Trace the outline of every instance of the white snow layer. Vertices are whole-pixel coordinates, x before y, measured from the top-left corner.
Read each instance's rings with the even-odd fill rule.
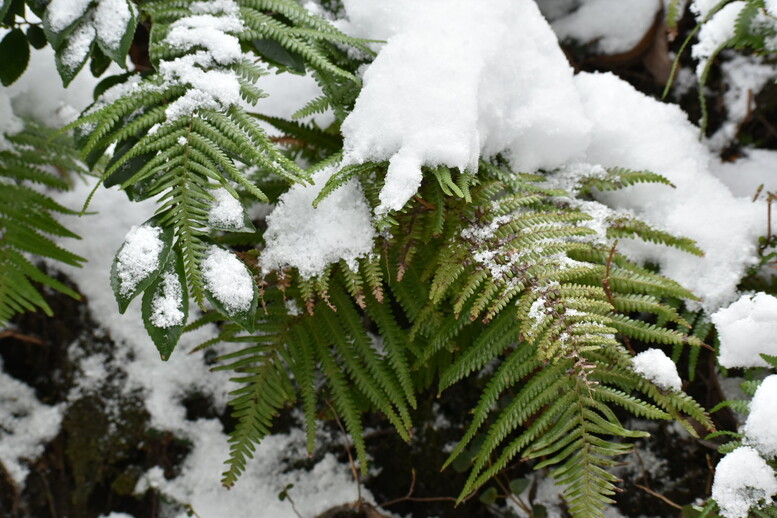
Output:
[[[533,171],[539,168],[555,168],[585,151],[590,124],[583,115],[572,81],[572,71],[559,47],[555,36],[534,2],[495,0],[489,3],[489,10],[473,0],[403,0],[391,3],[389,7],[372,7],[372,0],[349,0],[345,2],[355,33],[383,22],[388,41],[364,75],[364,85],[353,111],[343,123],[346,163],[388,159],[390,163],[386,183],[380,195],[379,213],[400,209],[415,193],[421,181],[421,165],[441,165],[476,170],[479,156],[490,156],[506,150],[517,170]]]
[[[552,22],[552,27],[561,41],[569,39],[584,43],[594,43],[598,52],[605,54],[615,54],[624,53],[633,50],[651,28],[661,7],[661,2],[654,0],[586,0],[576,11]]]
[[[727,307],[719,310],[710,317],[717,329],[720,343],[718,362],[725,368],[744,367],[765,367],[769,365],[760,357],[761,353],[777,356],[777,298],[761,292],[754,295],[744,295],[735,302]]]
[[[372,249],[375,232],[370,220],[370,210],[359,183],[353,179],[333,192],[315,208],[311,204],[336,169],[330,168],[314,174],[314,186],[295,185],[282,195],[276,207],[267,218],[267,229],[264,235],[267,246],[260,255],[260,265],[265,272],[286,267],[296,267],[302,276],[307,278],[320,274],[328,265],[344,259],[353,270],[357,269],[357,259],[368,255]]]
[[[58,434],[62,418],[63,405],[53,406],[44,405],[36,398],[34,389],[4,373],[2,369],[2,360],[0,360],[0,462],[17,486],[22,487],[29,470],[25,464],[26,460],[34,460],[43,453],[45,444]]]
[[[242,204],[224,188],[220,188],[211,192],[214,198],[214,201],[208,213],[208,221],[209,225],[221,228],[242,228],[244,224],[244,217]]]
[[[681,381],[675,364],[662,350],[652,348],[644,351],[632,358],[632,364],[635,371],[654,383],[658,387],[666,390],[681,391]]]
[[[771,375],[765,378],[757,390],[750,404],[750,411],[744,427],[744,433],[746,437],[745,443],[752,446],[764,457],[770,459],[777,459],[777,375]]]
[[[586,153],[586,162],[610,167],[624,167],[634,170],[647,170],[663,175],[675,185],[674,189],[664,185],[640,185],[613,192],[601,193],[598,198],[617,208],[633,210],[636,216],[659,228],[694,239],[705,252],[705,256],[700,258],[672,248],[656,246],[629,240],[621,240],[618,247],[633,258],[658,263],[663,274],[676,280],[699,296],[705,309],[714,310],[734,299],[737,286],[747,267],[755,262],[757,237],[763,233],[764,215],[763,205],[733,196],[727,187],[710,173],[711,164],[717,160],[698,139],[698,128],[689,123],[685,114],[677,106],[660,102],[641,93],[612,74],[581,73],[574,78],[587,116],[593,124],[591,143]]]
[[[759,187],[763,185],[761,197],[767,192],[777,192],[777,151],[764,149],[747,149],[744,156],[739,157],[735,162],[724,162],[714,165],[712,172],[718,178],[730,189],[733,194],[740,197],[752,199],[757,192]],[[763,215],[760,223],[763,228],[763,234],[766,235],[767,219],[767,207],[762,207]]]
[[[717,465],[712,490],[712,497],[720,508],[721,514],[727,518],[746,518],[751,508],[756,507],[761,500],[770,500],[772,495],[777,494],[777,480],[772,469],[758,454],[752,447],[740,447],[724,457]]]
[[[244,264],[231,252],[214,245],[210,247],[202,264],[202,272],[207,288],[219,302],[221,302],[229,313],[248,311],[253,300],[254,292],[254,282],[251,275]]]
[[[55,32],[60,32],[70,26],[77,20],[84,15],[92,0],[53,0],[48,5],[44,17],[51,29]]]
[[[116,273],[119,280],[119,292],[123,295],[127,295],[133,291],[141,281],[145,279],[154,271],[159,268],[159,257],[165,245],[160,238],[161,228],[149,225],[143,225],[139,227],[132,227],[126,236],[123,244],[117,255]]]
[[[171,272],[164,272],[162,275],[162,280],[160,284],[160,290],[154,294],[151,305],[152,312],[150,318],[151,323],[156,327],[161,328],[167,328],[182,325],[185,316],[182,310],[183,300],[183,292],[181,284],[176,274]]]
[[[777,17],[777,0],[766,0],[765,2],[766,10],[770,15]]]
[[[691,53],[693,58],[698,61],[696,72],[698,78],[702,77],[710,57],[718,51],[720,47],[735,35],[735,21],[739,14],[746,5],[745,1],[740,0],[729,3],[712,16],[707,22],[703,24],[698,34],[698,42],[693,45]]]

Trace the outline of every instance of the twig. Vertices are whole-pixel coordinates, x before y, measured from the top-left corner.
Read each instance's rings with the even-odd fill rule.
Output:
[[[382,508],[405,501],[423,502],[442,501],[457,501],[457,499],[453,497],[413,497],[412,495],[414,491],[416,482],[416,474],[415,469],[411,469],[411,483],[408,491],[406,495],[378,505]]]
[[[615,240],[609,253],[605,266],[605,276],[603,280],[603,287],[609,303],[615,308],[615,304],[610,282],[611,270],[612,264],[616,250],[618,240]],[[624,335],[623,338],[624,343],[633,356],[636,353],[632,346],[628,337]]]
[[[661,500],[667,504],[677,509],[683,510],[682,506],[674,502],[665,496],[660,494],[645,486],[639,484],[635,484],[635,487],[639,488],[643,490],[649,494]]]
[[[18,340],[36,345],[45,346],[45,342],[40,338],[24,334],[12,329],[7,329],[0,332],[0,339],[7,338],[13,338]]]
[[[345,437],[345,448],[349,461],[351,471],[357,486],[357,500],[360,506],[362,502],[361,487],[359,472],[352,455],[350,442],[348,438],[348,434],[343,425],[335,409],[327,399],[325,401],[327,405],[333,413],[335,420]]]

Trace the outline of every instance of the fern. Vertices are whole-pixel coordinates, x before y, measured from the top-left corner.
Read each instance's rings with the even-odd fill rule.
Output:
[[[53,312],[36,285],[41,284],[77,299],[79,294],[46,273],[32,262],[40,258],[47,258],[72,266],[81,266],[84,259],[57,246],[49,237],[79,238],[58,221],[55,216],[75,213],[56,202],[42,189],[68,190],[69,184],[64,176],[65,171],[83,172],[75,156],[75,150],[68,138],[50,140],[52,132],[31,122],[25,122],[26,129],[14,135],[5,135],[0,144],[7,141],[7,148],[0,147],[0,253],[0,326],[7,325],[13,316],[19,313],[41,309],[49,316]]]

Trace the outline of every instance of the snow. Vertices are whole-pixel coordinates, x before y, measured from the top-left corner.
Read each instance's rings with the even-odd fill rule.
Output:
[[[777,17],[777,0],[766,0],[765,5],[767,13],[773,16]]]
[[[220,188],[211,192],[214,198],[214,202],[209,211],[208,216],[208,224],[214,227],[225,228],[242,228],[244,224],[244,213],[242,204],[224,188]]]
[[[14,135],[24,129],[23,122],[15,114],[11,105],[11,101],[4,91],[0,89],[0,152],[10,150],[12,146],[5,137]]]
[[[367,7],[368,0],[346,1],[346,8],[357,35],[360,28],[384,25],[377,37],[385,34],[389,40],[364,74],[364,85],[353,110],[342,125],[346,163],[388,159],[390,163],[386,184],[380,194],[379,214],[398,209],[416,192],[421,179],[421,165],[446,165],[453,168],[477,170],[478,157],[507,152],[517,170],[529,171],[556,167],[585,151],[590,124],[585,120],[572,80],[572,71],[557,43],[555,36],[534,2],[493,1],[485,11],[479,3],[468,0],[446,1],[441,0],[392,2],[390,7]]]
[[[721,0],[693,0],[690,7],[692,12],[696,15],[697,21],[701,21],[707,17],[710,13],[717,5],[721,3]]]
[[[640,184],[617,191],[598,193],[596,199],[616,209],[628,209],[647,223],[675,234],[694,239],[705,253],[705,257],[697,257],[673,248],[656,246],[631,240],[619,240],[619,250],[635,259],[659,264],[663,274],[679,282],[702,299],[701,306],[711,312],[736,299],[736,288],[747,267],[755,263],[757,238],[763,233],[765,206],[732,195],[728,188],[711,174],[711,165],[718,161],[698,139],[698,129],[688,122],[686,115],[676,106],[662,103],[639,92],[625,82],[610,74],[579,73],[574,80],[582,99],[585,113],[593,124],[590,143],[584,161],[606,167],[623,167],[635,170],[646,170],[663,175],[676,186]]]
[[[43,453],[45,444],[58,434],[63,414],[63,405],[51,406],[42,404],[36,397],[32,388],[4,373],[2,369],[2,359],[0,359],[0,424],[0,462],[5,468],[12,479],[21,488],[30,469],[25,465],[27,460],[34,460]]]
[[[52,31],[57,32],[61,32],[83,16],[90,4],[92,0],[51,0],[46,9],[44,17]]]
[[[712,173],[728,187],[734,195],[752,200],[759,187],[763,185],[761,198],[768,192],[777,192],[777,151],[764,149],[746,149],[743,155],[733,162],[724,162],[717,164],[713,164]],[[767,212],[764,206],[761,221],[763,234],[766,235]]]
[[[583,43],[593,43],[598,52],[605,54],[615,54],[624,53],[633,50],[651,28],[661,7],[660,1],[642,0],[588,0],[572,13],[553,21],[552,27],[561,41],[570,39]]]
[[[237,313],[249,310],[254,297],[254,282],[245,265],[233,253],[214,245],[209,248],[204,260],[201,265],[202,272],[206,287],[219,302],[223,304],[228,313]]]
[[[131,7],[131,3],[126,0],[100,0],[94,12],[94,25],[98,39],[105,45],[114,52],[118,52],[122,39],[126,32],[133,14],[134,7]]]
[[[160,284],[161,290],[153,295],[152,304],[152,312],[150,318],[151,323],[156,327],[161,328],[167,328],[182,325],[184,321],[185,316],[182,310],[183,298],[183,293],[181,284],[176,274],[171,272],[166,272],[162,274],[162,280]]]
[[[171,103],[165,112],[168,122],[175,121],[179,118],[193,114],[198,109],[224,110],[230,106],[240,103],[240,84],[235,73],[231,71],[219,70],[203,70],[214,65],[214,60],[209,54],[201,51],[168,61],[160,62],[159,69],[168,84],[175,84],[184,85],[189,88],[185,94]]]
[[[267,228],[265,235],[266,247],[261,253],[259,263],[264,273],[286,267],[295,267],[305,279],[322,273],[328,265],[344,259],[352,270],[357,270],[357,259],[368,256],[372,250],[375,233],[370,217],[370,208],[358,182],[353,179],[333,192],[315,208],[311,204],[336,169],[328,167],[313,176],[314,185],[295,185],[282,195],[275,209],[267,218]]]
[[[750,403],[750,411],[744,427],[745,443],[753,447],[764,457],[768,459],[777,459],[777,375],[770,375],[763,380]]]
[[[760,56],[739,55],[735,54],[726,61],[722,63],[720,67],[726,86],[726,90],[723,96],[723,101],[726,107],[727,117],[720,127],[710,139],[709,146],[716,151],[723,149],[733,141],[736,137],[741,125],[751,116],[755,108],[755,97],[768,83],[773,82],[777,76],[777,67]]]
[[[777,494],[777,480],[772,470],[753,448],[747,447],[740,447],[724,457],[717,465],[712,490],[712,497],[720,508],[722,515],[727,518],[745,518],[751,508],[756,507],[761,500],[770,500],[772,495]]]
[[[163,250],[164,244],[160,237],[162,228],[149,225],[143,225],[139,227],[134,227],[127,233],[123,245],[117,255],[116,271],[119,279],[119,293],[126,296],[133,291],[139,283],[145,279],[153,272],[159,268],[159,256]]]
[[[769,365],[760,357],[761,353],[777,356],[777,298],[761,292],[754,295],[743,295],[737,301],[725,308],[719,310],[710,317],[717,329],[720,342],[718,362],[726,368],[743,367],[765,367]]]
[[[681,391],[682,385],[675,363],[660,349],[650,348],[638,354],[631,359],[634,370],[663,390]]]
[[[66,41],[61,50],[60,57],[61,63],[71,76],[86,60],[91,50],[96,33],[94,26],[90,23],[81,23],[76,28],[69,36]]]
[[[693,58],[698,61],[696,72],[697,76],[701,79],[707,65],[709,58],[715,54],[722,45],[735,36],[735,22],[737,17],[741,11],[746,5],[745,1],[739,0],[727,4],[710,18],[707,22],[703,24],[698,34],[698,42],[693,45],[691,53]],[[700,5],[697,1],[694,5]]]

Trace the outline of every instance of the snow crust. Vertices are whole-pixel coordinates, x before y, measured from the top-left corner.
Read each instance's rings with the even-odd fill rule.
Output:
[[[243,263],[232,253],[215,245],[210,247],[202,264],[202,272],[207,288],[219,302],[221,302],[230,313],[248,311],[253,300],[254,293],[253,289],[254,281]]]
[[[769,365],[760,357],[761,353],[777,356],[777,297],[760,292],[754,295],[743,295],[737,301],[725,308],[719,310],[710,317],[717,329],[720,342],[718,361],[721,365],[727,368],[742,367],[765,367]]]
[[[208,216],[208,221],[209,225],[221,228],[242,228],[244,223],[243,216],[243,207],[241,203],[224,188],[220,188],[211,192],[214,198],[214,202],[209,211]]]
[[[650,348],[634,356],[631,361],[635,371],[654,383],[657,387],[667,390],[680,391],[682,387],[675,363],[660,349]]]
[[[712,497],[719,506],[722,515],[728,518],[746,518],[750,509],[757,506],[760,500],[770,500],[772,495],[777,494],[777,480],[773,471],[759,455],[755,449],[748,447],[740,447],[725,456],[717,465],[712,491]]]
[[[320,274],[329,265],[343,259],[353,269],[357,269],[357,260],[370,254],[375,236],[375,230],[371,223],[369,206],[359,183],[352,180],[333,192],[315,208],[311,204],[336,169],[329,168],[316,173],[313,178],[314,185],[295,185],[281,197],[273,212],[267,218],[267,229],[265,233],[266,248],[261,253],[259,264],[264,272],[287,267],[295,267],[305,279]]]
[[[647,0],[588,0],[572,13],[553,21],[552,27],[560,40],[574,40],[584,43],[594,43],[597,51],[604,54],[618,54],[633,50],[654,24],[656,15],[661,7],[660,2]]]
[[[768,459],[777,459],[777,375],[771,375],[765,378],[757,390],[750,404],[750,411],[744,427],[744,433],[746,437],[746,444],[753,446],[762,456]]]
[[[127,233],[123,245],[117,255],[116,272],[119,279],[119,292],[123,295],[127,295],[133,291],[139,283],[145,279],[154,271],[159,268],[159,256],[163,250],[164,244],[160,237],[162,228],[149,225],[143,225],[139,227],[134,227]]]
[[[151,323],[156,327],[161,328],[167,328],[183,324],[185,316],[182,310],[183,300],[183,292],[181,284],[176,274],[171,272],[163,272],[159,292],[154,294],[152,301],[152,312],[150,318]]]
[[[43,453],[45,444],[58,433],[63,413],[63,405],[51,406],[42,404],[37,398],[32,388],[4,373],[2,369],[2,360],[0,357],[0,424],[0,461],[12,479],[21,488],[29,472],[26,461],[35,459]]]
[[[364,85],[353,111],[343,123],[346,163],[388,159],[390,164],[385,186],[381,192],[378,214],[400,209],[416,191],[421,181],[421,165],[444,165],[461,169],[476,170],[479,155],[490,156],[503,151],[508,153],[516,169],[529,171],[556,167],[585,151],[590,125],[583,115],[578,97],[571,81],[572,71],[558,45],[555,36],[534,2],[494,0],[486,10],[477,2],[469,0],[402,0],[387,6],[373,7],[371,0],[348,0],[345,5],[356,35],[383,25],[372,37],[386,36],[389,40],[364,74]]]

